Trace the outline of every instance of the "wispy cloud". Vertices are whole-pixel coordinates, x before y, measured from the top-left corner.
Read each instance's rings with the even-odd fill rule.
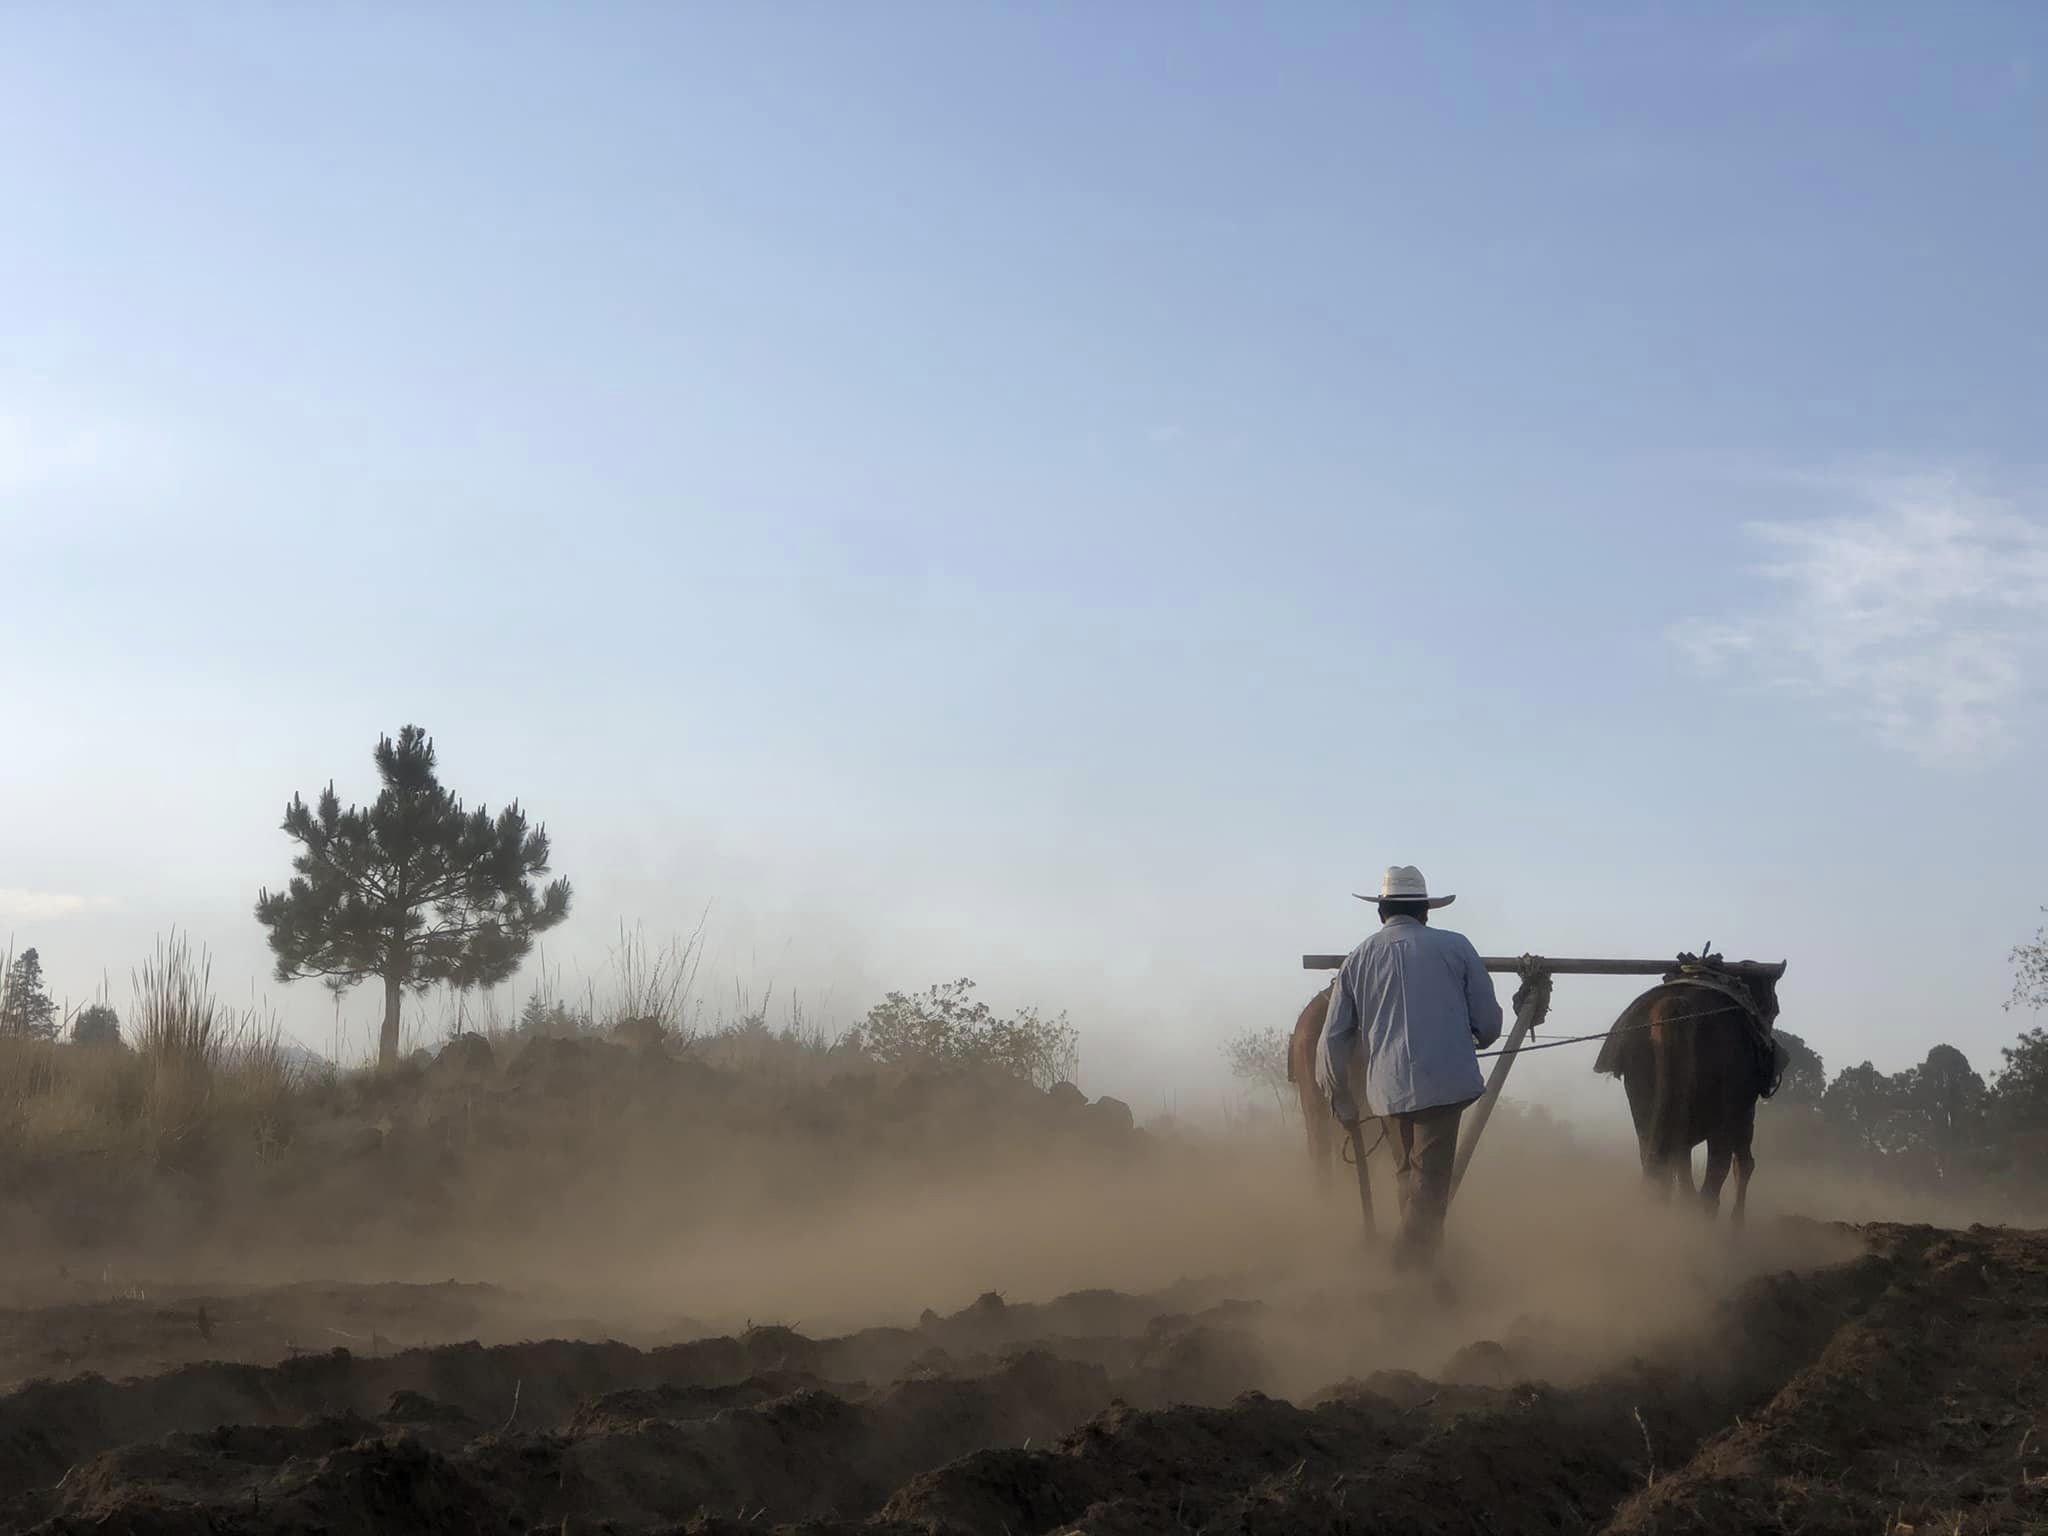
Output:
[[[104,898],[94,898],[72,893],[38,891],[18,888],[0,888],[0,920],[12,919],[45,920],[74,916],[88,911],[103,910],[111,904]]]
[[[1817,521],[1752,523],[1749,534],[1774,553],[1759,569],[1771,588],[1767,604],[1746,615],[1680,625],[1673,636],[1702,669],[1828,700],[1887,744],[1931,761],[1964,762],[1992,757],[2009,746],[2012,720],[2048,652],[2048,525],[1975,492],[1954,475],[1813,481],[1850,498],[1855,511]]]

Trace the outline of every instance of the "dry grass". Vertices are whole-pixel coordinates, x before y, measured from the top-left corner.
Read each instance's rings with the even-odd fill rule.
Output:
[[[619,944],[609,953],[610,985],[600,1004],[587,1010],[603,1029],[630,1022],[652,1021],[668,1036],[687,1038],[691,1030],[690,1006],[703,951],[704,927],[702,921],[692,934],[675,936],[659,948],[650,948],[639,924],[629,929],[621,922]]]
[[[217,1123],[251,1127],[256,1135],[275,1136],[274,1124],[301,1084],[275,1016],[257,1004],[238,1011],[222,1004],[212,993],[210,957],[175,933],[135,970],[126,1044],[85,1046],[50,1041],[0,1040],[0,1135],[22,1161],[137,1150],[161,1158]]]
[[[778,1027],[768,1023],[765,1002],[756,1008],[742,995],[736,1001],[735,1018],[698,1031],[690,1044],[693,1058],[724,1070],[803,1081],[871,1070],[874,1065],[846,1041],[845,1035],[833,1033],[807,1014],[799,998],[788,999],[785,1023]]]
[[[240,1008],[218,996],[206,949],[174,932],[131,972],[131,999],[122,1022],[123,1044],[100,1045],[0,1039],[0,1167],[49,1167],[78,1156],[186,1165],[199,1152],[255,1143],[266,1148],[288,1144],[321,1120],[374,1117],[391,1083],[371,1081],[367,1056],[324,1070],[305,1071],[273,1013],[255,1000]],[[674,1049],[716,1068],[760,1080],[803,1083],[883,1070],[850,1036],[830,1030],[794,996],[768,998],[737,991],[726,1008],[708,1009],[696,990],[704,929],[652,943],[639,926],[623,924],[603,970],[565,1004],[557,975],[541,960],[529,1010],[543,1016],[538,1030],[503,1011],[501,994],[441,992],[436,1009],[409,1000],[403,1023],[406,1042],[431,1049],[455,1033],[482,1034],[506,1061],[539,1033],[605,1037],[622,1024],[652,1021]],[[337,1003],[334,1042],[338,1059],[347,1045]]]

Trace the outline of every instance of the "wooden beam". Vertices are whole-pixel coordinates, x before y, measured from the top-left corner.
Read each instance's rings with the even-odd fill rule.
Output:
[[[1677,968],[1676,956],[1661,960],[1566,958],[1533,957],[1542,970],[1557,975],[1661,976]],[[1777,979],[1785,973],[1786,962],[1721,962],[1719,969],[1739,975],[1750,975]],[[1303,968],[1309,970],[1332,970],[1340,968],[1347,957],[1341,954],[1307,954],[1302,957]],[[1519,974],[1523,965],[1522,957],[1483,957],[1483,964],[1490,973]]]

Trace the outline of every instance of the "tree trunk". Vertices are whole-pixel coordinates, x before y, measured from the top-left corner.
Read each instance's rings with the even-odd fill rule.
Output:
[[[397,1066],[400,1039],[399,1028],[402,986],[399,973],[395,969],[385,977],[385,1010],[380,1038],[378,1068],[380,1072],[390,1072]]]

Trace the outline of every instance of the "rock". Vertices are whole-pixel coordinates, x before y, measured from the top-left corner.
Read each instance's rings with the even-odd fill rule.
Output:
[[[460,1033],[449,1038],[435,1059],[433,1070],[436,1077],[475,1080],[490,1077],[495,1065],[494,1052],[487,1037],[476,1033]]]
[[[611,1038],[615,1041],[643,1052],[658,1052],[665,1049],[668,1032],[658,1019],[650,1016],[624,1019],[612,1029]]]
[[[1087,1108],[1087,1100],[1085,1095],[1074,1083],[1062,1081],[1055,1084],[1048,1092],[1048,1097],[1054,1105],[1060,1108],[1077,1110]]]
[[[1128,1104],[1116,1098],[1105,1096],[1096,1100],[1089,1108],[1089,1113],[1103,1130],[1113,1134],[1128,1134],[1134,1129],[1135,1123],[1133,1112]]]
[[[550,1089],[575,1087],[586,1077],[586,1043],[580,1040],[539,1035],[529,1038],[508,1063],[507,1076],[516,1081],[538,1080]]]

